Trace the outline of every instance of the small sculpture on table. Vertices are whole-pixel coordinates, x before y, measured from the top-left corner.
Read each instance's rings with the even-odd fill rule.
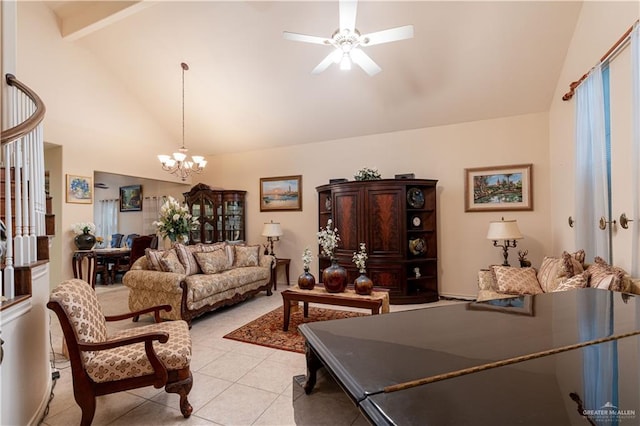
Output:
[[[526,258],[527,253],[528,255],[528,250],[523,250],[525,251],[520,250],[519,249],[518,254],[520,265],[523,268],[527,267],[531,267],[531,262],[527,259]]]
[[[415,278],[420,278],[421,276],[420,268],[419,267],[415,267],[413,270],[415,275]]]

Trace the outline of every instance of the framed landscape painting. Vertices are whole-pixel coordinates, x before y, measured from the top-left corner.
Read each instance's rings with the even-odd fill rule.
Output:
[[[142,192],[141,185],[130,185],[130,186],[119,187],[120,193],[120,212],[141,211],[142,209]]]
[[[260,211],[302,211],[302,175],[296,175],[294,176],[289,176],[265,178],[260,178]]]
[[[532,183],[532,164],[515,165],[477,168],[465,168],[465,212],[488,211],[500,211],[533,210]]]
[[[92,177],[87,177],[68,174],[66,176],[66,203],[92,204],[93,200],[93,188]]]

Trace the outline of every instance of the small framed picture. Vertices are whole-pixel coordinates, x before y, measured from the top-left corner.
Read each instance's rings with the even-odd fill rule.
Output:
[[[120,212],[141,211],[142,209],[142,190],[141,185],[130,185],[130,186],[119,187],[120,193]]]
[[[302,211],[302,175],[296,175],[290,176],[263,178],[260,179],[260,211]]]
[[[93,200],[93,178],[68,174],[66,176],[66,202],[69,203],[88,204],[92,204]]]
[[[532,164],[514,165],[465,169],[465,212],[490,211],[500,211],[533,210]]]

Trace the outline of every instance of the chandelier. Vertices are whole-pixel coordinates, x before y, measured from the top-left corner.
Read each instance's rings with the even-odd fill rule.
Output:
[[[201,173],[204,169],[207,163],[203,156],[192,156],[191,160],[187,160],[187,154],[188,150],[185,146],[185,118],[184,96],[185,92],[184,85],[184,74],[186,70],[189,70],[189,66],[185,63],[181,63],[182,73],[182,145],[178,152],[174,152],[172,156],[166,155],[158,155],[158,158],[162,165],[163,170],[180,177],[181,181],[185,181],[187,177],[193,173]]]

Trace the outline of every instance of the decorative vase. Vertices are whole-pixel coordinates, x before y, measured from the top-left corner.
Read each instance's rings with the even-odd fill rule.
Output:
[[[90,234],[88,230],[84,230],[82,234],[77,235],[74,239],[74,242],[78,250],[91,250],[96,242],[96,237]]]
[[[330,267],[325,268],[322,274],[322,278],[324,286],[327,292],[332,293],[336,293],[343,292],[347,285],[347,273],[346,269],[338,264],[337,259],[333,259]]]
[[[176,243],[187,244],[189,240],[189,235],[187,234],[169,234],[167,235],[171,242],[171,246],[174,246]]]
[[[361,272],[361,274],[354,282],[354,288],[356,293],[362,295],[371,295],[373,287],[373,283],[371,279],[366,276],[364,272]]]
[[[309,272],[309,268],[307,267],[308,268],[304,268],[304,273],[299,276],[298,281],[298,285],[300,289],[311,290],[315,287],[315,277],[311,274]]]

